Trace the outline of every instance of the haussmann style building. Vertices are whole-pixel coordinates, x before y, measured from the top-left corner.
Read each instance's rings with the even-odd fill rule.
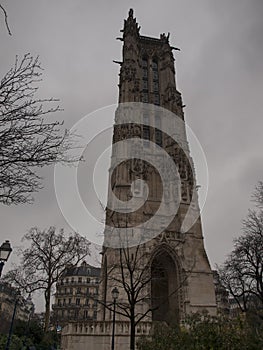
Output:
[[[53,317],[58,325],[63,326],[71,321],[77,321],[97,320],[97,302],[100,274],[100,268],[95,267],[88,264],[84,261],[80,266],[67,266],[56,285],[55,302],[52,306],[53,310]]]

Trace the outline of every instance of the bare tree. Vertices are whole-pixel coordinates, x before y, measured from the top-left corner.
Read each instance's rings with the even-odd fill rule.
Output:
[[[256,185],[254,193],[252,195],[252,200],[256,205],[257,208],[262,209],[263,209],[263,181],[258,181],[260,182]]]
[[[21,262],[16,268],[8,272],[4,279],[11,282],[21,290],[30,293],[39,290],[44,290],[45,306],[45,331],[47,331],[49,326],[51,297],[54,284],[58,281],[67,265],[71,264],[76,265],[88,255],[90,254],[89,249],[90,243],[83,237],[76,233],[66,236],[62,229],[58,231],[53,227],[43,231],[38,228],[34,227],[22,238],[30,244],[29,248],[21,251]]]
[[[152,313],[163,307],[166,303],[168,306],[168,299],[173,296],[177,297],[184,285],[189,275],[187,273],[169,292],[169,294],[161,298],[156,298],[153,300],[151,289],[153,283],[159,283],[160,288],[163,281],[157,276],[163,273],[163,267],[154,265],[154,274],[152,270],[152,257],[146,252],[146,245],[139,242],[136,246],[130,247],[128,243],[129,241],[128,233],[125,234],[128,224],[128,216],[121,214],[121,219],[113,225],[119,227],[124,226],[121,232],[122,237],[119,237],[121,248],[114,248],[104,247],[104,252],[109,249],[112,250],[112,254],[115,258],[115,263],[111,265],[107,271],[107,280],[113,285],[120,289],[120,297],[117,303],[116,313],[128,319],[130,323],[130,349],[135,350],[136,338],[136,327],[139,323],[147,318],[152,319]],[[114,312],[114,305],[108,302],[106,294],[102,300],[101,297],[98,301],[103,307]],[[192,270],[194,266],[189,269]]]
[[[41,82],[42,69],[38,57],[34,58],[30,54],[26,54],[20,61],[16,56],[15,64],[2,79],[0,83],[0,203],[7,204],[16,204],[30,202],[32,201],[32,193],[38,191],[41,187],[41,178],[37,172],[38,168],[60,162],[73,162],[77,160],[68,155],[67,151],[73,147],[73,140],[71,135],[67,131],[61,132],[62,122],[54,121],[50,120],[48,115],[60,110],[58,106],[52,107],[52,104],[58,100],[52,98],[48,99],[40,99],[35,96],[38,90],[36,83]]]
[[[252,307],[254,311],[263,309],[263,184],[261,181],[256,187],[255,191],[253,194],[253,200],[256,204],[255,208],[249,210],[247,217],[243,222],[242,231],[242,235],[238,238],[234,240],[234,249],[228,257],[223,265],[219,270],[220,276],[223,283],[230,293],[235,299],[242,311],[247,313]]]
[[[108,275],[110,280],[114,281],[113,285],[115,285],[124,291],[124,299],[118,301],[116,313],[125,317],[130,321],[130,349],[135,350],[135,332],[137,324],[141,321],[152,311],[151,305],[143,312],[138,312],[137,308],[140,303],[145,302],[148,298],[148,302],[150,301],[147,288],[151,280],[151,275],[149,269],[149,265],[145,262],[141,253],[139,244],[137,247],[131,248],[130,247],[115,249],[115,253],[118,257],[118,261],[116,265],[111,268]],[[104,304],[108,309],[112,311],[112,305]]]

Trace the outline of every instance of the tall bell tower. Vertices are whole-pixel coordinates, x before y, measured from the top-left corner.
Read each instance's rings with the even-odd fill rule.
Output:
[[[102,259],[102,281],[100,289],[102,304],[99,314],[99,319],[109,321],[112,316],[108,306],[112,301],[111,291],[115,286],[120,290],[119,305],[129,305],[129,296],[123,282],[123,274],[127,279],[127,287],[130,282],[129,267],[124,257],[128,255],[133,265],[137,264],[138,274],[143,280],[145,285],[138,292],[139,297],[135,309],[140,314],[145,314],[147,320],[171,322],[175,320],[179,322],[183,320],[186,314],[205,310],[214,315],[216,311],[216,305],[212,271],[204,248],[203,237],[194,167],[190,153],[186,134],[182,98],[176,86],[173,50],[179,50],[169,44],[169,35],[161,34],[159,38],[155,38],[141,35],[138,24],[131,8],[121,31],[123,35],[118,39],[123,42],[122,61],[116,63],[120,64],[119,95],[119,104],[116,112],[113,139],[113,146],[110,173],[108,202]],[[116,319],[125,320],[125,316],[120,311]]]

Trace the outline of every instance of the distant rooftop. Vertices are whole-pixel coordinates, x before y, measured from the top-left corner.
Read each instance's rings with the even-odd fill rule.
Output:
[[[70,266],[66,267],[65,271],[63,272],[62,277],[75,276],[84,276],[99,277],[100,275],[100,268],[98,268],[88,264],[84,261],[80,266]]]

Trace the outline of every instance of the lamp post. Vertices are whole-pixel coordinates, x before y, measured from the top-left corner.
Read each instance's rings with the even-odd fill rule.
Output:
[[[0,247],[0,278],[1,276],[2,270],[5,263],[8,259],[12,251],[12,249],[9,241],[7,239]]]
[[[28,317],[27,324],[26,328],[25,333],[24,345],[26,346],[27,341],[29,337],[30,331],[30,325],[31,317],[33,313],[34,309],[34,305],[32,301],[32,300],[30,293],[25,301],[25,305],[26,309],[28,312]]]
[[[118,288],[117,290],[116,286],[115,289],[114,287],[112,291],[111,294],[112,292],[113,304],[114,307],[113,312],[113,322],[112,335],[112,339],[111,350],[114,350],[115,332],[115,323],[116,307],[116,302],[118,298],[119,294]]]
[[[13,327],[16,313],[18,302],[19,304],[20,294],[19,292],[18,292],[15,297],[15,301],[13,313],[10,327],[9,332],[9,333],[6,345],[5,350],[9,350],[10,349],[10,345],[13,331]]]

